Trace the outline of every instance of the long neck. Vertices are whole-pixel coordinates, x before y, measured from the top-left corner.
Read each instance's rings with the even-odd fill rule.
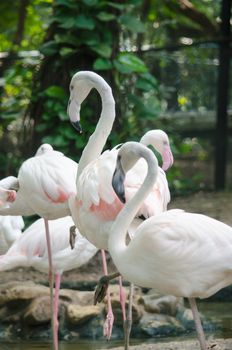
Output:
[[[111,255],[114,261],[120,260],[121,254],[126,251],[127,247],[126,242],[126,238],[127,232],[129,227],[136,215],[142,203],[149,193],[155,182],[157,177],[158,169],[158,164],[157,159],[150,149],[145,152],[141,152],[141,157],[145,158],[148,164],[148,168],[146,177],[141,187],[134,196],[124,207],[118,215],[113,225],[112,226],[108,243],[108,248]]]
[[[105,83],[104,87],[99,85],[101,84],[97,84],[94,86],[100,94],[102,102],[102,109],[100,117],[98,123],[94,132],[90,137],[82,153],[81,160],[80,158],[77,174],[77,180],[85,167],[93,160],[100,156],[107,139],[111,131],[115,117],[115,102],[112,93],[111,89],[108,84]]]

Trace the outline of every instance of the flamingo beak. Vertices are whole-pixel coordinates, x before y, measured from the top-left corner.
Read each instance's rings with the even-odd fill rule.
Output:
[[[112,182],[112,186],[116,194],[122,203],[124,203],[126,202],[125,193],[124,183],[125,177],[125,173],[122,167],[121,162],[121,157],[119,156],[118,155],[116,167],[113,175]]]
[[[164,148],[163,152],[162,153],[162,162],[163,160],[162,168],[165,172],[166,171],[173,165],[174,159],[172,153],[172,152],[169,145],[165,145]]]
[[[80,122],[78,121],[72,122],[71,120],[71,123],[76,130],[81,134],[82,132],[82,128]]]

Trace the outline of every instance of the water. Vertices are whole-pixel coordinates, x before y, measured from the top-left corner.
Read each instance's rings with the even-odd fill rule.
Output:
[[[198,301],[198,307],[200,312],[208,319],[212,321],[215,325],[214,329],[214,333],[217,337],[224,338],[232,338],[232,321],[231,302],[202,302]]]
[[[110,348],[123,345],[122,342],[110,341],[110,343],[105,341],[103,342],[85,341],[81,341],[79,342],[68,343],[66,342],[59,342],[59,350],[91,350],[110,349]],[[22,342],[18,343],[0,343],[0,349],[3,350],[52,350],[52,344],[48,343],[32,342]]]
[[[231,302],[206,302],[198,301],[198,307],[201,314],[212,321],[214,325],[211,330],[206,333],[207,337],[209,336],[222,338],[232,338],[232,325]],[[116,341],[112,339],[110,342],[104,341],[83,341],[78,341],[72,342],[59,342],[59,350],[103,350],[123,346],[123,340]],[[52,350],[52,343],[32,342],[26,342],[4,343],[0,343],[0,350]],[[190,334],[186,334],[182,336],[174,337],[157,338],[141,339],[131,340],[131,345],[139,344],[144,343],[154,344],[160,342],[175,341],[187,339],[191,339],[196,337],[195,332]]]

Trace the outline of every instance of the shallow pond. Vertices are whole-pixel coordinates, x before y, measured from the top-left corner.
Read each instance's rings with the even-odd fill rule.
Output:
[[[222,302],[205,302],[199,301],[198,304],[199,311],[208,319],[212,320],[214,325],[211,330],[207,331],[207,336],[211,336],[214,338],[218,337],[221,338],[232,338],[232,320],[231,303],[229,302],[226,303]],[[124,345],[122,340],[117,341],[113,340],[109,342],[105,341],[83,341],[79,341],[71,342],[59,342],[59,350],[99,350],[115,348]],[[48,343],[36,342],[0,343],[0,350],[52,350],[52,344]],[[184,336],[162,338],[158,338],[141,339],[131,340],[131,345],[134,345],[144,343],[153,343],[164,342],[173,340],[177,341],[186,339],[195,338],[195,333],[193,333],[182,335]]]

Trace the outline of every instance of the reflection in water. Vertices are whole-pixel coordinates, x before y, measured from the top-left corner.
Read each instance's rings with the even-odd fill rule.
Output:
[[[104,341],[100,342],[100,341],[80,341],[71,343],[63,342],[59,342],[59,350],[94,350],[109,349],[113,347],[121,346],[123,345],[122,341],[112,341],[108,342]],[[50,343],[33,342],[7,343],[1,343],[0,341],[0,349],[3,350],[52,350],[52,344]]]

